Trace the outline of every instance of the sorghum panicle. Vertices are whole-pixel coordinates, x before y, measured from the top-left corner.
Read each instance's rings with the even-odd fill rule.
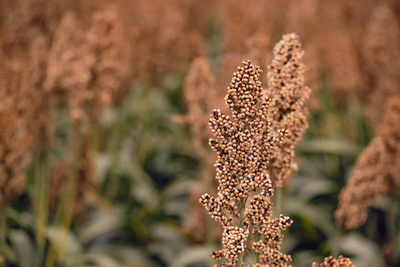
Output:
[[[271,108],[272,118],[272,127],[275,129],[287,129],[287,136],[281,143],[274,147],[274,152],[271,158],[273,180],[276,186],[282,187],[283,181],[288,178],[293,171],[297,170],[297,165],[294,161],[295,151],[295,147],[302,137],[303,134],[308,127],[307,119],[308,111],[306,104],[309,98],[311,91],[308,87],[304,85],[304,65],[301,61],[304,53],[301,48],[299,38],[295,33],[284,35],[281,41],[276,44],[273,51],[274,57],[268,68],[268,93],[273,101]]]
[[[200,203],[204,205],[212,217],[223,225],[223,249],[213,253],[213,257],[219,260],[225,259],[229,262],[221,266],[233,266],[243,259],[245,251],[248,246],[260,255],[261,262],[273,266],[286,266],[291,261],[290,257],[279,252],[283,236],[280,232],[290,226],[292,222],[289,218],[281,215],[278,219],[272,219],[272,210],[273,204],[269,201],[274,192],[268,172],[268,166],[273,147],[281,142],[285,135],[285,130],[273,130],[270,114],[271,101],[263,95],[263,91],[259,77],[262,71],[248,61],[243,63],[243,67],[238,67],[230,84],[225,100],[226,105],[230,111],[229,116],[218,110],[214,110],[209,121],[214,137],[210,141],[211,148],[217,153],[217,159],[215,165],[217,171],[216,178],[218,182],[218,197],[213,197],[205,193],[200,199]],[[252,239],[256,236],[265,236],[259,240]]]
[[[384,114],[383,121],[377,135],[370,143],[358,159],[347,184],[340,194],[338,208],[335,215],[337,223],[344,228],[353,229],[362,225],[366,220],[369,207],[377,196],[381,194],[389,194],[400,187],[400,164],[400,147],[398,143],[400,136],[398,129],[400,121],[400,97],[398,96],[388,100]]]
[[[337,223],[340,227],[348,229],[354,229],[360,226],[366,221],[369,207],[377,196],[387,191],[386,179],[387,175],[385,175],[387,168],[387,154],[385,150],[384,142],[381,137],[375,137],[361,155],[359,156],[353,171],[346,186],[339,195],[339,205],[335,215]]]
[[[319,267],[355,267],[355,266],[351,261],[349,258],[346,258],[341,255],[337,258],[339,259],[336,259],[332,256],[327,257],[323,260],[325,261],[319,265]],[[318,264],[314,262],[312,265],[312,267],[318,267],[318,265]]]

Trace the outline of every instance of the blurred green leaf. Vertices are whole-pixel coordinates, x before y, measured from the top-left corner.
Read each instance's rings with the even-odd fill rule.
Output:
[[[210,247],[204,246],[196,246],[194,247],[190,247],[181,251],[179,255],[178,255],[171,261],[170,266],[179,267],[200,266],[208,266],[210,261],[211,255],[213,251]]]
[[[34,262],[34,248],[32,243],[29,237],[25,231],[19,230],[12,230],[9,235],[11,243],[14,249],[17,253],[17,260],[20,267],[31,267],[33,262]]]
[[[362,150],[362,148],[354,144],[350,143],[346,140],[334,140],[330,139],[322,140],[315,140],[311,140],[303,141],[298,148],[299,152],[304,153],[323,153],[339,155],[353,156],[357,156]]]
[[[88,225],[83,229],[79,236],[80,241],[85,244],[95,239],[108,232],[122,227],[123,224],[121,216],[116,210],[108,212],[98,212]]]
[[[377,267],[382,267],[386,266],[383,257],[379,248],[375,243],[368,239],[367,239],[358,233],[354,232],[355,233],[350,233],[344,236],[340,239],[341,246],[340,247],[340,251],[345,255],[350,255],[352,261],[355,266],[360,267],[368,267],[372,266]]]
[[[297,198],[301,198],[304,202],[309,201],[314,198],[320,196],[330,194],[335,192],[335,188],[334,184],[330,181],[326,179],[321,179],[319,176],[318,178],[312,177],[296,176],[291,187],[294,189],[290,190],[295,194]]]
[[[79,243],[75,236],[74,236],[72,231],[69,231],[62,227],[53,226],[49,226],[47,229],[46,233],[49,240],[51,244],[55,249],[56,251],[60,251],[61,248],[65,248],[66,254],[68,258],[68,254],[78,253],[82,251],[82,248]]]
[[[137,247],[129,246],[130,247],[126,246],[118,245],[120,246],[114,245],[112,245],[107,248],[107,252],[115,258],[119,260],[120,262],[124,262],[127,266],[144,267],[153,267],[157,266],[154,264],[148,259],[149,255],[142,249]]]
[[[291,197],[285,200],[285,206],[284,210],[285,214],[296,214],[305,218],[313,223],[315,227],[319,228],[328,236],[332,237],[337,236],[338,232],[333,222],[329,218],[324,210],[319,206],[307,203],[300,199],[293,197]]]

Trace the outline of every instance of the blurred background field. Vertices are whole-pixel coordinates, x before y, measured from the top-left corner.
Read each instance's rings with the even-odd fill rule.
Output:
[[[221,1],[201,0],[124,0],[112,1],[0,0],[0,266],[94,266],[115,267],[168,266],[179,267],[212,266],[211,253],[220,246],[220,231],[197,201],[204,192],[215,193],[213,162],[215,158],[206,140],[212,135],[207,126],[209,114],[214,108],[224,108],[223,98],[233,73],[243,60],[251,60],[262,68],[265,74],[261,79],[267,91],[266,75],[274,44],[288,31],[298,34],[303,47],[306,83],[313,91],[309,104],[309,127],[295,153],[299,169],[286,183],[279,197],[281,212],[295,221],[285,233],[283,251],[293,256],[293,266],[311,266],[312,262],[322,262],[325,256],[341,254],[351,258],[355,266],[400,266],[399,194],[400,182],[400,86],[400,2],[395,0],[328,0],[324,1],[306,0],[225,0]],[[351,189],[356,196],[348,212],[360,218],[359,225],[335,218],[340,192],[355,174],[369,179]],[[189,77],[199,57],[210,71],[189,82]],[[359,157],[378,137],[383,148],[363,162]]]

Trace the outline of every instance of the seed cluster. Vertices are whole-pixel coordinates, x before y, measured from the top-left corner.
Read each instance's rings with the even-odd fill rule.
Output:
[[[336,259],[332,256],[327,257],[325,258],[323,263],[320,264],[320,267],[355,267],[355,266],[351,261],[349,258],[346,258],[341,255],[340,255],[338,259]],[[318,267],[318,264],[314,262],[312,265],[312,267]]]
[[[217,154],[218,158],[215,165],[217,171],[216,178],[219,182],[218,191],[229,201],[239,200],[248,197],[250,193],[266,186],[268,175],[266,172],[269,161],[271,147],[280,141],[281,137],[272,133],[271,124],[268,117],[271,102],[268,100],[262,101],[262,90],[261,83],[258,78],[262,71],[257,67],[245,61],[243,66],[236,71],[226,94],[225,101],[231,112],[231,116],[223,114],[220,110],[215,110],[211,115],[209,123],[215,138],[210,140],[211,147]]]
[[[66,98],[59,100],[68,102],[71,120],[75,124],[90,123],[120,94],[128,76],[129,63],[127,60],[129,56],[126,39],[118,18],[119,10],[111,4],[108,8],[94,13],[89,26],[85,26],[74,11],[67,11],[55,32],[52,43],[48,53],[48,64],[44,88],[58,97],[62,96]]]
[[[239,227],[233,226],[229,226],[224,228],[223,236],[222,238],[222,242],[224,249],[219,252],[223,254],[223,255],[229,262],[236,263],[238,260],[238,255],[244,252],[245,248],[245,243],[249,232]]]
[[[376,137],[370,143],[359,157],[347,184],[340,194],[339,199],[339,206],[335,214],[336,220],[339,226],[349,229],[355,229],[366,222],[369,207],[377,196],[381,194],[388,194],[400,188],[400,165],[398,164],[400,160],[400,147],[398,143],[400,136],[398,129],[400,121],[400,97],[397,96],[392,98],[387,104],[382,124]]]
[[[261,263],[271,266],[286,266],[291,261],[291,257],[279,252],[283,236],[280,232],[290,226],[292,222],[288,217],[281,216],[277,219],[272,219],[273,204],[269,201],[274,192],[268,170],[273,148],[284,140],[287,134],[285,130],[272,128],[270,112],[272,101],[263,95],[263,90],[259,77],[262,72],[260,68],[248,62],[243,62],[243,67],[238,67],[230,84],[225,100],[226,105],[230,111],[229,115],[224,114],[221,110],[214,110],[208,122],[215,137],[210,140],[210,146],[217,154],[217,159],[215,165],[217,171],[216,176],[218,183],[218,197],[213,197],[207,194],[201,195],[200,202],[214,219],[223,225],[223,248],[219,251],[213,253],[213,257],[218,260],[226,259],[228,263],[221,264],[221,266],[234,266],[243,256],[246,249],[254,249],[260,256]],[[255,241],[254,236],[261,237]]]
[[[190,126],[193,138],[194,147],[199,158],[204,158],[206,152],[203,144],[210,138],[207,122],[209,115],[215,105],[215,102],[218,98],[216,94],[216,82],[214,76],[212,75],[210,66],[206,58],[196,58],[191,66],[186,79],[184,95],[187,108],[186,120]]]
[[[191,203],[190,208],[185,225],[185,231],[195,235],[197,239],[205,241],[207,224],[207,215],[205,210],[201,206],[197,204],[200,196],[205,192],[216,193],[217,181],[211,178],[215,176],[215,170],[212,166],[217,156],[210,149],[206,149],[206,145],[211,136],[211,132],[208,127],[208,120],[210,112],[223,101],[223,96],[220,96],[222,90],[217,91],[216,81],[211,71],[210,64],[206,58],[199,57],[194,60],[191,65],[185,82],[184,91],[184,97],[187,111],[186,116],[180,118],[175,115],[175,120],[178,119],[182,122],[186,122],[189,126],[191,131],[192,141],[196,154],[201,161],[200,163],[201,167],[196,178],[196,186],[191,187],[190,198]],[[222,233],[221,228],[218,222],[214,222],[214,228],[219,230],[214,232],[214,236],[219,237]]]
[[[377,137],[372,140],[369,145],[359,157],[357,161],[348,183],[339,195],[339,207],[335,214],[336,220],[339,226],[348,229],[354,229],[360,226],[366,221],[368,213],[368,208],[377,196],[387,191],[385,184],[385,178],[387,156],[385,152],[384,142],[381,137]]]
[[[259,228],[259,233],[263,235],[264,239],[253,243],[252,247],[260,256],[261,262],[270,264],[267,266],[287,266],[292,260],[290,255],[287,255],[280,252],[280,246],[282,242],[284,236],[281,232],[281,230],[284,230],[292,224],[292,220],[286,216],[280,215],[280,217],[273,220],[269,220],[268,224],[264,224]]]
[[[274,155],[271,159],[273,180],[275,184],[279,187],[283,185],[283,181],[288,178],[293,171],[297,170],[297,166],[294,160],[295,153],[294,151],[295,147],[302,137],[303,134],[308,127],[307,118],[308,112],[306,104],[311,92],[310,88],[304,85],[304,66],[301,61],[304,53],[301,48],[298,35],[292,33],[284,35],[281,41],[277,43],[273,50],[274,58],[268,68],[268,88],[273,104],[271,109],[273,128],[278,129],[282,128],[288,130],[288,135],[275,149]]]

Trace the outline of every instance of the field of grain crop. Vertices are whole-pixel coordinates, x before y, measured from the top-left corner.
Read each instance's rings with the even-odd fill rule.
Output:
[[[400,1],[394,0],[217,0],[13,0],[0,0],[0,267],[199,267],[218,266],[371,267],[400,266]]]

